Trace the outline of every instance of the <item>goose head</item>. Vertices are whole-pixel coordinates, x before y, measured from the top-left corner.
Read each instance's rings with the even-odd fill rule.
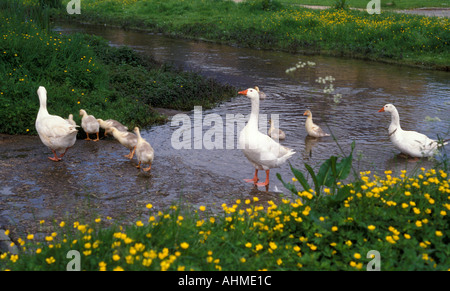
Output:
[[[308,117],[311,116],[311,111],[310,110],[306,110],[303,115]]]
[[[47,94],[47,89],[46,91],[45,87],[41,86],[40,85],[37,91],[38,96],[46,96]]]
[[[83,116],[87,114],[85,110],[81,109],[80,108],[79,115],[82,116]]]
[[[46,87],[40,86],[37,91],[37,92],[39,99],[41,108],[46,109],[47,101],[47,92],[45,88]]]
[[[392,104],[387,104],[382,107],[384,108],[382,108],[377,112],[391,112],[389,113],[396,111],[396,109],[394,105]]]
[[[140,132],[140,131],[139,127],[134,127],[133,131],[136,135],[138,138],[138,139],[142,139]]]
[[[238,92],[238,94],[242,95],[246,95],[249,99],[254,100],[259,100],[259,94],[257,90],[253,88],[251,88]]]

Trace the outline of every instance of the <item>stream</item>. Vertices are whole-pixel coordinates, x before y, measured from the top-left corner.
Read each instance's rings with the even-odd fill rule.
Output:
[[[295,167],[303,171],[305,162],[317,170],[321,163],[332,155],[340,156],[349,154],[352,142],[356,143],[353,166],[356,172],[369,170],[382,175],[385,170],[392,170],[394,174],[404,169],[410,172],[421,167],[430,168],[434,162],[424,158],[416,162],[397,157],[398,152],[389,141],[387,130],[390,122],[389,114],[377,112],[387,103],[395,104],[399,112],[403,129],[420,131],[432,138],[450,138],[450,73],[352,59],[302,55],[242,48],[205,42],[175,39],[161,35],[101,26],[61,23],[54,29],[64,34],[79,32],[98,35],[108,40],[112,46],[127,45],[140,52],[154,56],[158,61],[167,62],[235,86],[240,91],[257,85],[268,97],[260,102],[260,131],[267,131],[269,118],[275,118],[287,137],[280,143],[297,151],[289,161]],[[5,136],[0,138],[1,157],[0,174],[5,178],[0,187],[0,224],[15,228],[37,229],[36,220],[46,219],[73,220],[110,216],[120,221],[148,216],[145,206],[149,202],[159,211],[173,204],[186,203],[196,209],[203,204],[213,213],[220,211],[223,203],[231,204],[237,199],[247,199],[256,196],[262,201],[277,200],[287,191],[276,177],[279,172],[284,180],[290,182],[293,176],[287,163],[271,172],[268,192],[262,187],[256,188],[242,180],[253,177],[254,169],[237,147],[238,129],[227,135],[226,118],[240,114],[247,116],[251,110],[250,99],[236,93],[236,97],[211,109],[182,113],[192,128],[192,139],[186,142],[192,149],[177,149],[171,139],[180,127],[178,122],[155,126],[141,131],[142,136],[150,142],[155,150],[155,159],[150,175],[134,168],[136,160],[130,161],[122,156],[128,151],[112,139],[104,139],[97,143],[78,140],[61,163],[54,163],[46,159],[52,153],[41,143],[38,137],[18,137]],[[314,121],[333,136],[318,139],[307,137],[304,125],[306,118],[303,114],[306,109],[311,110]],[[223,120],[224,130],[216,132],[215,138],[222,138],[222,148],[209,149],[205,147],[206,135],[211,128],[210,117]],[[332,93],[323,93],[327,84],[319,83],[319,78],[334,77]],[[306,64],[290,72],[285,72],[300,62]],[[265,173],[260,170],[260,180],[264,181]]]

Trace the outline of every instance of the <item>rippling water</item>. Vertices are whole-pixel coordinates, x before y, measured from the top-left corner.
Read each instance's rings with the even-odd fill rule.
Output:
[[[257,86],[269,96],[260,103],[260,115],[269,117],[274,114],[278,114],[280,128],[286,132],[286,139],[280,143],[294,149],[298,153],[289,161],[296,167],[302,169],[305,162],[317,168],[323,161],[333,155],[349,154],[351,142],[356,142],[354,167],[356,171],[369,170],[380,173],[387,169],[396,170],[431,166],[432,162],[426,160],[411,162],[396,158],[397,151],[390,142],[387,135],[390,118],[389,114],[376,112],[386,103],[393,103],[399,111],[402,127],[406,130],[416,130],[434,138],[450,138],[450,76],[448,72],[431,71],[350,59],[300,55],[278,52],[248,49],[202,42],[174,39],[158,35],[99,26],[62,24],[55,29],[64,33],[83,32],[101,36],[109,40],[112,45],[128,45],[141,52],[151,54],[158,60],[168,62],[236,86],[240,90]],[[223,187],[236,190],[251,186],[243,182],[242,178],[252,178],[254,170],[239,149],[193,149],[175,150],[170,143],[172,134],[180,127],[167,124],[143,130],[143,136],[149,140],[156,151],[156,160],[163,163],[165,159],[176,159],[198,172],[192,174],[192,179],[203,179],[197,174],[203,171],[211,174],[208,184],[214,183],[214,175],[230,180],[228,184],[221,182]],[[251,105],[247,98],[236,94],[237,97],[210,110],[202,110],[202,118],[218,113],[224,122],[227,114],[249,114]],[[335,138],[312,139],[307,136],[304,126],[305,118],[302,113],[309,108],[313,114],[314,122],[322,126],[324,130],[332,133]],[[288,164],[271,172],[271,191],[284,190],[275,176],[278,171],[287,181],[292,177]],[[335,102],[332,95],[323,92],[324,85],[317,82],[318,77],[334,76],[334,94],[342,94],[339,104]],[[289,74],[285,71],[299,62],[313,61],[315,65],[297,69]],[[267,129],[268,125],[260,120],[260,131]],[[211,127],[202,126],[203,134]],[[189,116],[194,126],[192,111]],[[151,171],[158,171],[156,164]],[[224,132],[224,146],[227,138]],[[262,172],[259,179],[265,179]],[[212,186],[205,186],[205,192]],[[191,181],[185,181],[186,186]]]

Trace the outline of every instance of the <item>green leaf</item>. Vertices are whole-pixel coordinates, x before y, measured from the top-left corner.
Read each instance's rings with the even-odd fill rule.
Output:
[[[318,181],[317,177],[314,172],[314,171],[311,166],[305,163],[305,168],[307,169],[311,176],[313,180],[315,187],[316,194],[319,194],[320,192],[320,186],[321,186]]]
[[[297,195],[298,192],[295,186],[289,183],[284,182],[279,173],[276,174],[277,177],[282,183],[285,188],[289,190],[296,195]]]
[[[302,172],[295,168],[289,163],[291,170],[293,173],[295,177],[299,182],[301,184],[305,191],[307,191],[311,188],[307,181],[307,180],[302,173]]]
[[[333,176],[332,165],[336,163],[336,159],[338,159],[334,156],[332,156],[324,162],[320,167],[318,174],[318,178],[319,184],[320,186],[325,185],[329,187],[333,184],[334,181]]]

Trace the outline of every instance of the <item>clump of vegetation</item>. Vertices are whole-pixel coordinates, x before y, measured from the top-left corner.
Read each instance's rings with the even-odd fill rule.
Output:
[[[333,8],[336,9],[348,9],[349,7],[349,5],[348,5],[346,0],[335,0],[333,4]]]

